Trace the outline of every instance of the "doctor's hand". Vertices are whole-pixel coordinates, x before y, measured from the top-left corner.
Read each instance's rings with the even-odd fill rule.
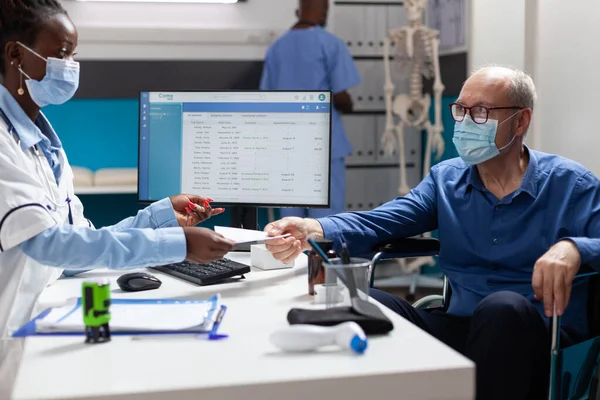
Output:
[[[573,281],[575,276],[579,270],[581,262],[580,254],[576,245],[571,240],[563,240],[553,246],[536,262],[533,273],[532,284],[534,291],[536,300],[543,300],[544,310],[547,317],[553,317],[553,307],[555,302],[557,315],[561,317],[569,302]]]
[[[317,220],[313,219],[294,217],[287,217],[271,223],[266,226],[264,231],[270,236],[277,236],[289,233],[291,236],[284,238],[270,240],[266,242],[266,247],[273,255],[277,259],[287,264],[291,263],[303,251],[311,248],[307,241],[308,238],[319,239],[323,238],[323,231],[321,225]]]
[[[234,248],[234,242],[209,229],[194,227],[183,227],[186,239],[187,249],[187,254],[186,259],[196,263],[207,263],[221,259]]]
[[[212,216],[220,214],[226,211],[222,208],[213,209],[210,204],[213,200],[211,199],[193,195],[184,195],[179,195],[170,197],[177,221],[181,227],[185,227],[194,226],[206,220]]]

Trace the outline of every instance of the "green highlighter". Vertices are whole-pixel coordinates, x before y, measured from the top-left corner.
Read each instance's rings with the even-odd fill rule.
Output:
[[[83,282],[82,289],[82,307],[86,338],[85,343],[102,343],[110,341],[110,335],[109,322],[111,318],[110,311],[110,284],[108,280],[102,280],[100,281],[89,281]]]

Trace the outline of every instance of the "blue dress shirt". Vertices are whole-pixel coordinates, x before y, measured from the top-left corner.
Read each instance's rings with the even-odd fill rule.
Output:
[[[347,90],[361,83],[361,79],[351,54],[343,41],[320,27],[314,27],[309,29],[294,29],[290,30],[272,44],[267,53],[260,85],[260,90],[331,90],[336,94]],[[342,158],[351,153],[352,149],[345,132],[339,112],[333,106],[332,117],[332,159]]]
[[[406,196],[397,198],[371,211],[347,213],[319,219],[326,237],[334,239],[338,250],[342,236],[354,255],[370,253],[375,245],[396,238],[409,237],[438,229],[441,246],[439,257],[440,268],[449,280],[453,292],[448,313],[463,316],[470,316],[480,301],[492,293],[506,290],[521,294],[533,302],[543,315],[543,303],[534,300],[531,282],[534,264],[551,246],[563,239],[573,240],[580,252],[582,263],[598,268],[600,264],[600,181],[580,164],[564,158],[527,149],[530,161],[520,187],[514,192],[499,200],[483,186],[476,167],[468,165],[458,158],[446,161],[434,166],[424,180]],[[587,335],[587,278],[579,278],[574,283],[569,304],[562,319],[562,324],[581,337]]]

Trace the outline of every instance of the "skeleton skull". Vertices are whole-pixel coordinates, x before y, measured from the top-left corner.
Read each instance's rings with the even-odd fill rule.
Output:
[[[427,4],[427,0],[406,0],[404,3],[406,8],[409,21],[414,23],[421,22],[424,10]]]

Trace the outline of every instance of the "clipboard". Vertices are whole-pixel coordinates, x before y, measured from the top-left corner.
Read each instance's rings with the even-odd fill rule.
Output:
[[[181,335],[184,334],[196,335],[201,334],[208,334],[210,340],[216,340],[228,337],[217,333],[219,327],[227,309],[226,305],[218,304],[221,295],[217,294],[206,300],[182,300],[160,299],[112,299],[110,303],[114,305],[121,304],[142,305],[165,304],[169,305],[184,304],[213,303],[206,315],[204,319],[210,322],[209,326],[202,326],[197,329],[175,330],[155,330],[149,331],[137,330],[129,331],[125,330],[111,331],[111,336]],[[37,322],[48,316],[53,309],[51,306],[43,311],[12,334],[12,337],[17,338],[32,336],[85,336],[84,330],[72,331],[37,331]],[[69,314],[76,312],[81,312],[81,298],[78,298]]]

